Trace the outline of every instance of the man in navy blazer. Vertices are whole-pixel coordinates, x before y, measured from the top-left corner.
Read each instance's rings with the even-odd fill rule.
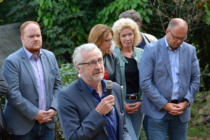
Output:
[[[95,44],[90,43],[79,46],[75,50],[73,56],[73,61],[81,77],[76,81],[71,84],[61,91],[58,98],[58,112],[60,121],[66,140],[129,140],[131,139],[125,126],[125,113],[124,109],[122,96],[121,89],[120,85],[114,82],[109,85],[112,89],[111,95],[107,95],[107,81],[103,80],[104,74],[104,69],[102,53],[99,49]]]
[[[20,28],[21,35],[21,39],[23,47],[18,50],[10,55],[6,58],[3,64],[3,74],[8,84],[9,89],[9,93],[7,95],[7,102],[5,110],[5,117],[8,129],[12,135],[12,139],[17,140],[40,140],[38,139],[46,140],[50,140],[54,139],[54,130],[55,112],[57,108],[57,102],[56,100],[58,91],[61,87],[61,81],[59,73],[59,70],[56,59],[53,53],[42,48],[42,37],[40,27],[38,23],[33,21],[27,21],[22,24]]]
[[[196,52],[195,47],[183,41],[187,38],[188,25],[183,19],[179,18],[173,18],[169,23],[168,27],[166,31],[166,36],[156,42],[150,44],[146,47],[140,62],[140,85],[143,92],[142,111],[145,113],[148,126],[147,132],[148,136],[148,140],[166,140],[167,132],[170,140],[186,140],[187,134],[187,128],[188,122],[190,118],[190,105],[193,101],[196,93],[199,89],[200,81],[200,75],[199,64],[198,60],[196,56]]]

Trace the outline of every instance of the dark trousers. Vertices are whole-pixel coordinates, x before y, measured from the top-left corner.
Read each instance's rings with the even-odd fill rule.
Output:
[[[37,122],[36,122],[33,127],[31,131],[30,130],[27,134],[23,135],[12,135],[12,140],[54,140],[55,134],[54,129],[50,129],[44,124],[40,124]]]

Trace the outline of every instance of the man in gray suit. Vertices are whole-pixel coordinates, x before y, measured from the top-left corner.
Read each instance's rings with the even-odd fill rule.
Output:
[[[148,123],[148,140],[166,140],[167,132],[170,140],[186,140],[187,134],[187,128],[188,122],[190,118],[190,105],[193,101],[196,93],[199,89],[200,81],[200,75],[199,64],[198,60],[196,56],[196,52],[195,47],[183,41],[187,38],[188,25],[183,19],[179,18],[173,18],[169,23],[168,27],[166,31],[166,36],[156,42],[150,44],[146,47],[140,62],[140,85],[143,92],[142,110],[146,115]]]
[[[56,100],[58,91],[61,87],[61,81],[59,73],[59,70],[56,59],[53,53],[42,48],[42,37],[40,27],[38,23],[33,21],[27,21],[21,25],[20,29],[21,35],[21,39],[23,47],[18,50],[10,55],[6,58],[3,64],[3,74],[8,84],[9,90],[7,97],[8,102],[5,109],[5,116],[8,129],[12,134],[12,138],[15,140],[54,140],[54,127],[55,115],[57,108],[57,102]]]
[[[75,50],[73,56],[73,61],[81,77],[70,85],[61,91],[58,98],[58,111],[59,117],[64,134],[67,140],[131,140],[127,130],[125,126],[125,112],[124,110],[121,89],[120,85],[114,82],[108,82],[106,80],[103,80],[104,74],[104,69],[102,53],[99,49],[95,44],[90,43],[79,46]],[[107,90],[108,83],[110,88],[113,91]],[[108,94],[110,91],[111,95]]]

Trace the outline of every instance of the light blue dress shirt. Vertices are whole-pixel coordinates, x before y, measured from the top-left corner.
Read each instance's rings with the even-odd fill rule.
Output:
[[[165,39],[166,47],[168,51],[170,64],[171,68],[173,83],[173,88],[171,100],[178,100],[179,96],[179,71],[180,73],[179,66],[179,61],[180,47],[182,47],[182,45],[179,46],[176,50],[172,50],[167,42],[166,37]]]

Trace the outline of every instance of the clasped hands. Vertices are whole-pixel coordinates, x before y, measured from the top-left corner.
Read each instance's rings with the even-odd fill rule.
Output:
[[[52,109],[50,109],[46,111],[42,110],[39,110],[38,114],[36,115],[34,119],[38,121],[40,124],[51,121],[53,117],[56,113],[56,111]]]
[[[177,104],[173,103],[166,103],[164,107],[162,108],[165,110],[170,114],[173,115],[173,116],[182,114],[185,109],[186,109],[189,104],[187,101],[182,102]]]
[[[132,114],[135,113],[140,109],[142,102],[139,101],[131,104],[125,104],[125,110],[128,114]]]

